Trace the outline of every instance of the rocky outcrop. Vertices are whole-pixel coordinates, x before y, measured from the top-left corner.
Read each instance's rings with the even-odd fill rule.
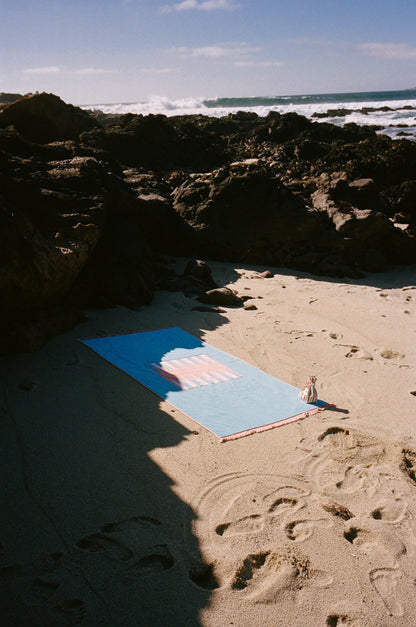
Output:
[[[117,179],[92,157],[81,157],[53,160],[27,159],[0,152],[0,296],[1,304],[0,353],[14,349],[35,348],[44,341],[51,329],[64,328],[80,317],[78,311],[82,306],[150,303],[153,291],[153,270],[152,253],[142,234],[142,229],[132,226],[130,221],[117,215],[117,201],[121,197]],[[48,311],[54,311],[52,325]]]
[[[110,158],[127,167],[139,167],[148,169],[169,170],[177,169],[202,170],[210,169],[227,161],[228,157],[222,137],[213,133],[202,125],[194,124],[186,118],[172,121],[162,115],[150,115],[146,116],[127,114],[113,120],[112,124],[107,126],[103,129],[96,129],[84,135],[82,139],[84,146],[90,150],[103,150]]]
[[[79,139],[80,134],[98,127],[99,123],[81,109],[65,103],[58,97],[52,94],[42,93],[22,98],[3,108],[0,112],[0,128],[12,126],[16,129],[28,140],[41,144],[46,144],[53,141],[72,140]]]
[[[323,259],[334,251],[328,249],[328,232],[331,227],[330,220],[324,215],[312,210],[300,195],[292,192],[283,185],[270,167],[241,163],[206,174],[193,177],[173,192],[173,208],[192,230],[193,234],[191,254],[197,250],[205,257],[237,261],[307,268],[312,254]]]
[[[214,304],[241,305],[230,293],[217,286],[203,261],[194,261],[181,276],[171,275],[157,258],[163,253],[288,267],[331,276],[357,276],[363,271],[384,269],[388,263],[416,263],[416,142],[378,137],[373,129],[349,124],[342,128],[325,123],[313,122],[295,114],[270,113],[266,118],[242,112],[217,119],[201,116],[167,118],[163,116],[107,116],[68,105],[52,94],[37,94],[19,99],[0,110],[0,352],[34,349],[49,336],[77,322],[84,307],[123,305],[134,307],[151,302],[154,288],[178,289]]]
[[[166,271],[159,272],[159,288],[170,291],[181,291],[187,296],[201,295],[218,287],[217,283],[213,279],[211,270],[208,264],[202,260],[196,259],[191,259],[187,264],[182,275],[178,275],[174,272],[167,273]]]
[[[10,104],[22,98],[23,98],[23,94],[13,93],[0,92],[0,105]]]

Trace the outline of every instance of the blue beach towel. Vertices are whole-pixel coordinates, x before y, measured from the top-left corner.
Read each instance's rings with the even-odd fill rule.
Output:
[[[213,433],[222,441],[234,439],[295,421],[328,407],[327,403],[321,400],[309,404],[299,398],[299,389],[287,384],[231,355],[216,349],[179,328],[170,328],[153,331],[82,340],[84,344],[157,395]]]

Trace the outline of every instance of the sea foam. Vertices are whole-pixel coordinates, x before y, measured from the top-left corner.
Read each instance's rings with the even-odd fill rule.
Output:
[[[282,113],[295,112],[308,118],[331,122],[339,126],[352,122],[361,125],[375,125],[384,127],[383,131],[393,136],[403,130],[403,124],[408,127],[405,131],[416,135],[416,90],[405,90],[396,92],[367,92],[266,97],[226,98],[214,98],[192,97],[177,99],[156,95],[144,101],[122,103],[86,105],[82,108],[99,110],[107,114],[124,114],[129,113],[146,115],[153,114],[160,114],[168,116],[197,115],[220,117],[240,111],[252,112],[263,118],[271,111]],[[328,116],[322,115],[332,109],[344,109],[348,110],[344,115]],[[314,114],[318,114],[319,118],[314,118]]]

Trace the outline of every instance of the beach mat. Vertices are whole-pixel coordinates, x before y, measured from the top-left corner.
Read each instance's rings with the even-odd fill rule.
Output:
[[[319,399],[310,405],[299,398],[299,389],[281,381],[270,375],[229,354],[217,349],[194,337],[180,328],[175,327],[146,332],[81,340],[83,344],[92,349],[99,355],[214,434],[223,442],[283,425],[298,420],[328,407],[328,403]]]

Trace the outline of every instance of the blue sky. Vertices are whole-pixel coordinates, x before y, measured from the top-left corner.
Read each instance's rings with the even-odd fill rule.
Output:
[[[265,96],[357,91],[398,90],[416,86],[416,0],[113,0],[0,0],[0,91],[24,93],[36,91],[51,91],[74,105],[148,100],[156,95],[171,98]]]

